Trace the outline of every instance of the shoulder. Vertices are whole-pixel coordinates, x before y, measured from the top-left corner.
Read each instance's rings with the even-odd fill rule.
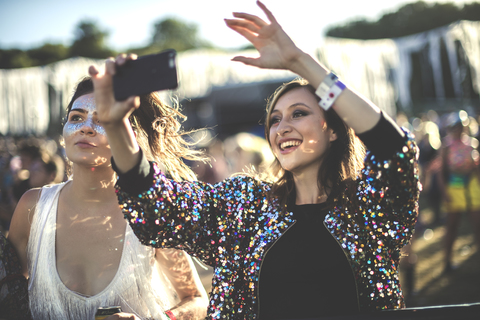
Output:
[[[41,191],[42,193],[42,188],[35,188],[29,190],[23,194],[23,195],[19,201],[15,210],[14,216],[18,214],[24,214],[33,211],[40,197]]]
[[[17,252],[21,248],[25,248],[29,238],[30,232],[30,228],[33,217],[35,211],[35,207],[38,201],[41,192],[41,188],[30,189],[30,190],[23,194],[16,207],[12,218],[9,230],[8,238],[17,249]]]
[[[245,190],[251,192],[263,192],[271,190],[271,183],[262,180],[256,177],[248,175],[236,175],[219,183],[223,188],[232,190]]]
[[[28,225],[29,227],[30,222],[33,217],[35,207],[38,202],[42,189],[40,188],[35,188],[29,190],[23,194],[16,207],[12,219],[12,227],[15,227],[15,222],[21,222],[23,226]],[[25,224],[24,222],[29,222]]]

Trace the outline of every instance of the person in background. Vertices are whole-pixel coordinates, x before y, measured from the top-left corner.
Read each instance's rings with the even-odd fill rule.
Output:
[[[469,214],[477,243],[480,247],[480,174],[478,151],[473,148],[471,144],[471,138],[458,113],[451,114],[450,123],[447,128],[447,134],[443,141],[440,156],[442,172],[439,176],[439,182],[446,209],[446,222],[444,271],[448,273],[454,269],[452,265],[452,251],[462,214],[465,212]]]
[[[190,257],[182,251],[171,249],[155,249],[142,245],[134,235],[129,225],[122,217],[114,189],[116,178],[110,161],[111,155],[110,146],[98,116],[92,92],[93,88],[91,79],[87,78],[79,83],[67,109],[67,118],[63,132],[66,154],[71,164],[71,178],[63,183],[29,190],[21,198],[14,213],[8,237],[16,252],[18,258],[0,255],[1,263],[7,266],[20,265],[21,275],[28,279],[28,304],[33,319],[93,319],[97,308],[107,306],[121,306],[123,312],[106,319],[201,319],[205,317],[207,303],[206,294]],[[182,148],[177,136],[164,136],[166,128],[174,131],[178,124],[172,115],[177,114],[176,109],[165,106],[155,93],[142,97],[142,105],[131,117],[138,143],[144,147],[150,159],[161,159],[167,157],[166,152],[172,151],[155,147],[166,141],[176,148],[170,155],[174,160],[180,155],[196,159],[195,152]],[[49,162],[33,161],[33,165],[39,164],[30,180],[33,185],[43,184],[54,176]],[[195,177],[187,167],[168,171],[173,177]],[[7,286],[7,290],[12,290],[16,287]]]
[[[38,145],[25,144],[19,148],[18,153],[20,159],[21,165],[21,169],[16,176],[15,181],[13,187],[13,195],[15,200],[15,204],[17,203],[25,192],[30,189],[29,176],[20,175],[26,172],[29,173],[30,168],[34,161],[42,158],[42,150]]]

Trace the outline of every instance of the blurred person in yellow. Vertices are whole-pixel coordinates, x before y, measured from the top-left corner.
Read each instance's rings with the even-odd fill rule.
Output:
[[[472,145],[473,139],[467,131],[468,116],[464,110],[459,112],[451,114],[447,134],[443,141],[440,154],[442,165],[442,173],[439,180],[446,211],[445,259],[445,271],[448,272],[452,271],[452,251],[462,213],[467,212],[470,216],[477,242],[480,246],[480,206],[479,157],[478,152]]]

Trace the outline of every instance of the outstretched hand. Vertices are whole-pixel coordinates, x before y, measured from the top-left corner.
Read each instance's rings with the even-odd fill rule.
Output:
[[[129,117],[134,110],[139,107],[140,103],[139,97],[130,97],[124,101],[116,101],[114,97],[113,88],[113,75],[115,74],[117,65],[123,65],[127,60],[136,60],[136,55],[130,54],[131,55],[121,54],[115,59],[108,59],[105,64],[105,70],[103,74],[93,66],[90,66],[88,70],[93,82],[94,88],[94,94],[97,110],[98,118],[104,127],[113,126],[122,122]]]
[[[255,66],[260,68],[281,69],[285,69],[292,70],[293,66],[302,53],[302,52],[294,43],[278,23],[273,15],[262,2],[257,1],[257,5],[263,10],[269,21],[270,25],[255,15],[235,12],[233,15],[236,19],[225,19],[227,26],[243,36],[259,51],[261,57],[255,58],[251,58],[240,56],[236,56],[231,60],[242,62],[247,65]]]

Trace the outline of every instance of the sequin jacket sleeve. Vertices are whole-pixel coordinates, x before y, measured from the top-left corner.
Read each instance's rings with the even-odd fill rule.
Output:
[[[172,247],[181,248],[191,254],[197,256],[209,265],[214,266],[227,256],[238,256],[238,251],[248,247],[249,238],[245,236],[247,231],[252,230],[259,219],[253,216],[269,203],[266,197],[269,185],[263,184],[249,177],[235,177],[213,185],[201,182],[178,182],[168,179],[153,162],[151,168],[155,171],[153,184],[149,190],[137,195],[132,195],[125,192],[116,184],[117,196],[122,207],[125,217],[129,222],[138,238],[144,244],[156,247]]]
[[[419,182],[417,163],[418,151],[412,136],[405,130],[406,137],[405,142],[394,155],[385,160],[378,159],[372,152],[367,152],[364,168],[357,182],[355,193],[356,199],[346,199],[345,203],[356,203],[353,207],[337,206],[325,220],[325,224],[343,248],[349,259],[356,279],[360,307],[361,311],[370,311],[393,308],[403,308],[404,304],[398,277],[399,252],[401,247],[407,244],[412,235],[418,211],[418,198],[421,187]]]
[[[404,131],[406,136],[405,146],[391,158],[386,160],[379,160],[371,152],[367,152],[365,164],[358,187],[357,197],[361,204],[359,209],[364,219],[365,229],[371,235],[378,238],[377,245],[380,247],[385,246],[393,250],[397,250],[407,244],[412,235],[418,212],[418,199],[421,186],[419,182],[417,165],[418,157],[418,149],[412,136],[408,131]]]

